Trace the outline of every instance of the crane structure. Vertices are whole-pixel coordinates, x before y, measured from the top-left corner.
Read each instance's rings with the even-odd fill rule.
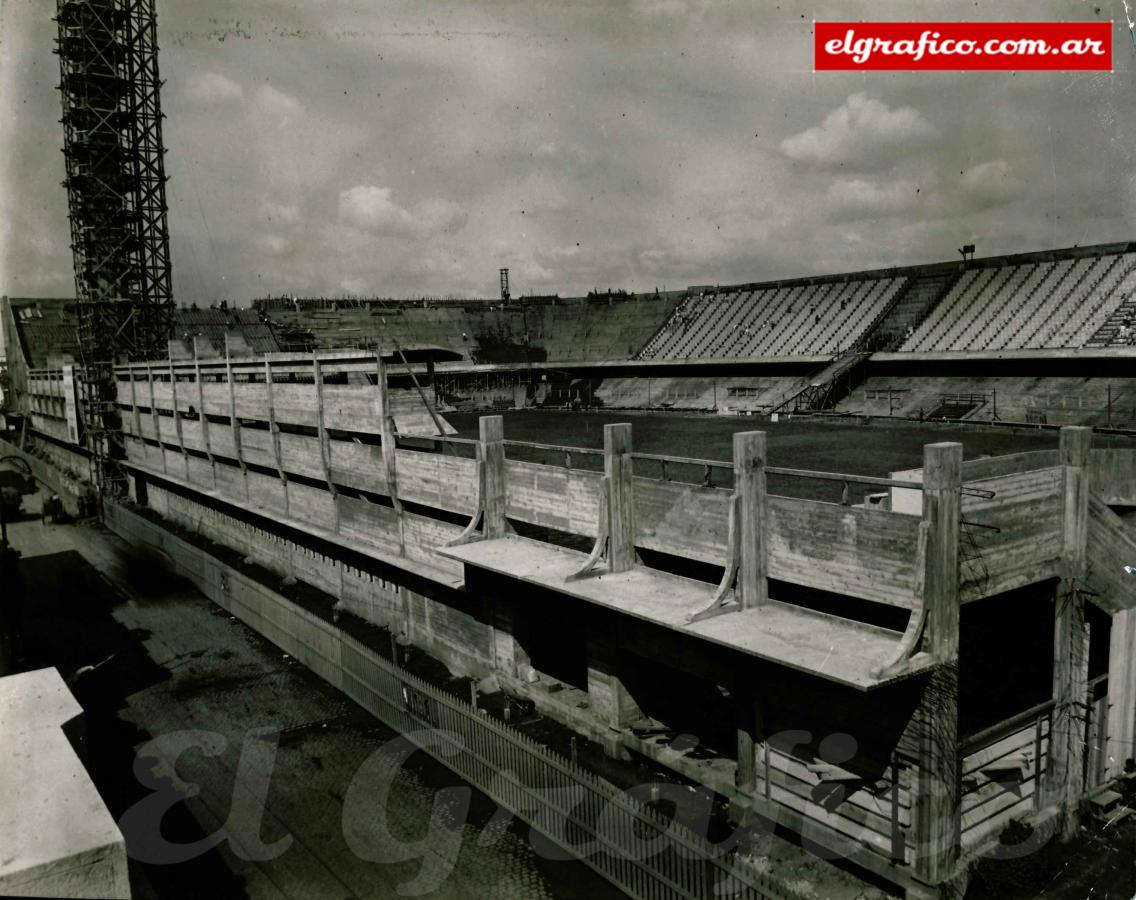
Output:
[[[121,418],[117,405],[114,365],[134,359],[152,359],[166,355],[174,314],[168,234],[155,0],[57,0],[56,14],[65,165],[78,312],[78,326],[87,445],[91,453],[92,482],[100,495],[120,495],[126,488],[120,461],[124,456]]]

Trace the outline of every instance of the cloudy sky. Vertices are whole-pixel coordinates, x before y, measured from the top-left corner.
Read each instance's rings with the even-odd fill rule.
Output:
[[[1136,55],[1121,0],[1086,3],[735,3],[698,0],[488,0],[452,4],[366,0],[158,0],[174,281],[179,302],[248,301],[265,293],[492,296],[499,266],[511,267],[514,292],[581,293],[593,287],[669,288],[942,260],[970,241],[983,255],[1136,238]],[[63,173],[50,0],[0,0],[0,293],[21,296],[69,295],[73,290]],[[1114,20],[1115,73],[813,73],[811,21],[879,19]]]

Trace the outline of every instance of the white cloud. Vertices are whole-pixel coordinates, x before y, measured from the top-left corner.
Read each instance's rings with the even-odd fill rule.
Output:
[[[999,159],[979,164],[964,172],[961,183],[962,188],[970,198],[984,206],[992,206],[1012,200],[1020,192],[1021,184],[1009,163],[1003,159]]]
[[[186,96],[195,102],[206,103],[241,100],[245,92],[239,84],[223,75],[215,72],[205,72],[191,76],[185,87]]]
[[[359,185],[340,193],[338,207],[340,221],[360,230],[397,237],[424,237],[440,233],[453,233],[465,224],[466,215],[456,203],[440,198],[428,198],[407,209],[393,200],[391,188],[368,185]]]
[[[278,224],[297,224],[300,220],[301,216],[299,208],[294,205],[280,204],[266,200],[261,206],[259,214],[262,220]]]
[[[256,106],[262,113],[280,120],[283,125],[302,113],[304,109],[303,104],[293,97],[266,84],[258,88],[255,97]]]
[[[912,107],[889,107],[883,102],[870,98],[862,91],[848,97],[845,103],[827,115],[822,123],[781,141],[780,148],[785,155],[794,160],[824,165],[844,164],[871,167],[886,165],[894,156],[937,135],[937,129]]]
[[[257,237],[257,246],[264,252],[270,255],[278,257],[288,256],[292,253],[294,248],[292,242],[286,238],[273,234],[264,234]]]
[[[348,278],[341,281],[339,287],[349,295],[363,296],[369,295],[367,282],[361,278]]]
[[[842,221],[861,218],[872,218],[894,214],[913,207],[917,198],[916,187],[913,183],[901,180],[879,183],[862,179],[839,179],[830,185],[825,196],[826,210],[833,221]]]

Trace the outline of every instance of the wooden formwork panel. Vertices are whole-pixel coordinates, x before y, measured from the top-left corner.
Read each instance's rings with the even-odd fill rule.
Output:
[[[963,539],[960,546],[962,577],[961,594],[964,602],[1057,576],[1062,547],[1063,470],[1056,466],[972,482],[972,486],[995,493],[991,499],[966,495],[962,498]]]
[[[372,503],[364,500],[341,496],[336,500],[339,511],[341,532],[374,545],[388,552],[398,552],[398,542],[399,534],[398,513],[393,508]]]
[[[636,545],[679,556],[688,556],[704,562],[720,565],[726,565],[728,514],[731,492],[721,489],[674,482],[665,482],[636,476],[633,481],[635,507]]]
[[[334,531],[336,516],[333,498],[326,490],[312,487],[296,482],[291,482],[288,489],[290,517],[328,531]]]
[[[965,848],[977,847],[1012,821],[1033,812],[1049,746],[1049,721],[1046,717],[1042,722],[1040,744],[1036,724],[1032,722],[986,747],[965,756],[960,765],[962,843]]]
[[[1136,585],[1133,577],[1125,569],[1126,565],[1136,566],[1136,540],[1129,525],[1112,511],[1101,498],[1092,495],[1089,502],[1087,538],[1087,559],[1089,584],[1096,594],[1092,599],[1095,604],[1110,613],[1136,608]]]
[[[768,499],[768,565],[771,578],[905,608],[913,607],[919,519],[914,517],[868,509],[774,496]]]
[[[524,522],[565,532],[593,537],[597,534],[599,499],[603,476],[598,473],[506,459],[505,466],[506,492],[506,515]]]
[[[1090,472],[1092,491],[1104,502],[1111,505],[1136,506],[1136,450],[1125,448],[1098,448],[1091,451],[1090,460]]]
[[[397,450],[396,463],[399,493],[401,499],[472,516],[478,500],[477,465],[474,460],[435,453],[428,453],[405,450]]]

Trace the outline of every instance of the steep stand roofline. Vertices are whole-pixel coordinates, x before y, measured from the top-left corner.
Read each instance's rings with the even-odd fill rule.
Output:
[[[1127,241],[994,256],[972,259],[965,263],[961,260],[877,269],[732,284],[706,285],[693,285],[686,289],[688,293],[703,291],[729,292],[772,288],[851,280],[867,280],[888,277],[912,277],[959,272],[975,268],[988,268],[1116,254],[1136,251],[1136,241]]]

